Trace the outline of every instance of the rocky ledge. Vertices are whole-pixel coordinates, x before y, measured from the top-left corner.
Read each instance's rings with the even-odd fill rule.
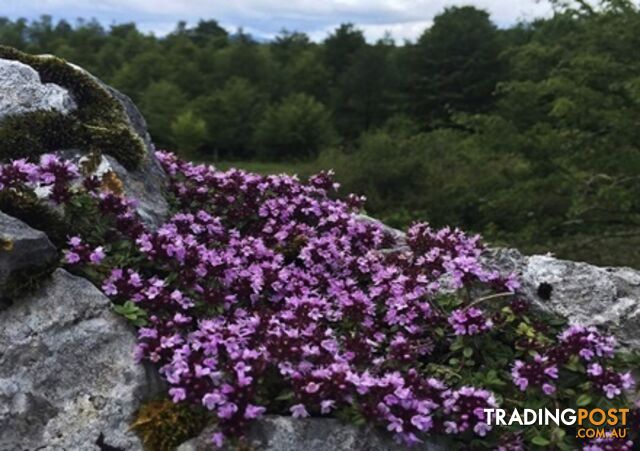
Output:
[[[514,271],[519,274],[523,285],[521,289],[527,299],[531,300],[539,309],[568,319],[570,324],[594,325],[603,327],[613,333],[627,348],[640,349],[640,272],[631,268],[621,267],[608,267],[602,268],[584,263],[557,259],[548,255],[524,256],[514,249],[495,249],[489,251],[485,257],[489,264],[503,271]]]
[[[134,362],[132,352],[136,336],[124,319],[110,312],[110,301],[88,281],[58,269],[42,287],[0,313],[0,450],[66,449],[71,450],[106,449],[99,447],[100,443],[126,450],[142,449],[135,434],[128,432],[130,421],[140,402],[154,385],[149,380],[144,368]]]

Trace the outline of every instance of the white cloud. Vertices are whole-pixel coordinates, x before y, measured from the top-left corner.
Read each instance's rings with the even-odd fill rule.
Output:
[[[305,31],[315,40],[324,38],[328,32],[342,22],[353,22],[363,29],[369,40],[377,40],[388,30],[396,40],[415,39],[431,22],[434,16],[447,6],[469,4],[487,9],[496,23],[503,26],[514,23],[519,19],[536,17],[548,14],[551,8],[546,1],[528,0],[296,0],[102,0],[3,0],[3,9],[0,13],[12,17],[26,16],[33,18],[43,14],[50,14],[57,18],[95,17],[105,23],[128,21],[133,20],[141,24],[143,30],[163,34],[172,29],[178,20],[196,21],[200,18],[213,18],[232,28],[242,26],[263,37],[273,36],[282,28]]]

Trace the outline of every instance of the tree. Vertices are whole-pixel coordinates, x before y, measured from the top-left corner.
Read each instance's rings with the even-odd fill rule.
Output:
[[[187,30],[187,34],[195,44],[201,47],[212,41],[225,41],[228,37],[228,32],[223,28],[219,24],[216,20],[200,20],[195,28]]]
[[[273,61],[271,60],[268,48],[257,43],[248,35],[240,30],[230,38],[230,45],[220,50],[215,54],[216,80],[221,85],[229,79],[233,77],[243,78],[256,85],[270,88]]]
[[[329,113],[323,105],[311,97],[303,94],[296,94],[287,97],[280,102],[267,108],[263,117],[256,128],[255,139],[261,157],[277,159],[302,159],[316,156],[320,149],[331,144],[334,138],[334,134]]]
[[[342,136],[353,139],[366,130],[376,126],[380,126],[391,114],[396,103],[394,97],[397,93],[399,77],[392,56],[395,47],[391,44],[381,42],[373,46],[367,46],[362,48],[354,54],[350,65],[340,77],[337,85],[333,92],[332,105],[336,121],[336,125]]]
[[[174,84],[165,80],[152,83],[148,86],[142,94],[139,105],[147,121],[150,132],[153,136],[156,144],[163,147],[169,147],[175,144],[172,139],[173,135],[171,129],[171,125],[177,112],[182,111],[186,103],[185,97],[181,90]]]
[[[193,157],[205,142],[206,138],[206,125],[204,121],[196,117],[192,111],[188,110],[176,116],[171,125],[171,131],[173,135],[173,139],[178,148],[178,152],[188,157]]]
[[[206,122],[208,130],[207,147],[208,153],[222,156],[233,160],[253,157],[252,139],[255,127],[262,111],[265,99],[258,89],[247,80],[240,78],[231,78],[221,89],[214,91],[210,96],[203,96],[194,102],[194,111]]]
[[[325,62],[335,79],[344,72],[351,63],[354,54],[367,45],[363,34],[361,30],[356,29],[352,23],[341,24],[324,42],[325,54]]]
[[[414,59],[413,86],[412,90],[415,115],[429,128],[433,128],[443,123],[448,123],[452,111],[474,113],[486,111],[494,101],[492,95],[496,85],[502,76],[502,68],[499,58],[501,48],[496,27],[490,20],[488,13],[470,6],[446,8],[444,12],[436,16],[432,27],[424,32],[415,47]]]
[[[294,93],[305,93],[319,100],[326,99],[328,94],[329,77],[329,73],[324,64],[317,48],[310,48],[294,55],[284,67],[282,70],[282,83],[281,81],[282,92],[285,96]]]
[[[120,67],[113,75],[110,80],[114,87],[124,92],[128,95],[136,102],[140,101],[142,94],[149,85],[161,79],[166,72],[165,67],[166,61],[160,52],[145,52],[140,54]]]
[[[270,46],[274,56],[277,61],[282,64],[288,64],[295,56],[308,49],[311,45],[309,38],[305,33],[293,32],[283,29],[276,37]]]

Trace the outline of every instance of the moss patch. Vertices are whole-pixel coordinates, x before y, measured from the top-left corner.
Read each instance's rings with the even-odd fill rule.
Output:
[[[7,118],[0,123],[0,160],[29,156],[36,156],[48,151],[66,148],[80,148],[84,150],[112,155],[124,166],[129,169],[137,167],[144,155],[145,149],[143,141],[130,127],[123,106],[114,98],[91,76],[69,65],[61,58],[30,55],[0,44],[0,58],[19,61],[32,67],[38,72],[43,83],[53,83],[68,89],[73,95],[78,106],[76,110],[66,115],[57,112],[39,111]]]
[[[141,439],[145,450],[152,451],[169,451],[173,450],[182,443],[198,435],[211,422],[211,414],[202,407],[194,406],[184,403],[176,404],[166,399],[149,401],[143,404],[139,410],[136,418],[131,427]]]
[[[69,229],[61,216],[42,204],[35,195],[24,195],[9,191],[0,191],[0,210],[11,216],[21,220],[28,225],[47,234],[54,244],[60,244],[64,242]],[[58,267],[58,260],[35,265],[27,269],[11,274],[10,280],[2,287],[3,299],[15,299],[32,292],[41,286],[43,281]],[[0,251],[10,251],[14,244],[7,240],[0,240]]]
[[[65,245],[68,235],[72,229],[63,216],[53,210],[44,204],[32,193],[27,194],[10,191],[0,191],[0,210],[8,215],[18,219],[35,229],[44,232],[54,244],[59,248]]]
[[[23,270],[16,273],[12,273],[9,282],[2,287],[3,299],[7,299],[12,301],[26,295],[34,292],[43,285],[43,284],[58,266],[56,261],[50,264],[32,267],[27,270]]]

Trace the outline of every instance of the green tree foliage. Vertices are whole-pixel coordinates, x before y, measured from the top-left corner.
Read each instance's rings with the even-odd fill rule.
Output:
[[[486,110],[492,104],[492,93],[502,74],[499,56],[501,49],[498,31],[486,12],[470,6],[448,8],[443,12],[435,17],[433,26],[424,32],[414,49],[413,63],[414,67],[413,80],[413,108],[419,118],[430,128],[440,126],[447,121],[452,111],[465,112],[478,112]]]
[[[488,217],[500,212],[510,217],[498,227],[512,233],[528,228],[535,234],[548,240],[557,248],[565,247],[585,258],[597,257],[607,261],[609,252],[620,253],[636,235],[640,221],[640,131],[637,125],[640,109],[636,92],[640,70],[640,12],[630,1],[605,2],[603,9],[595,10],[583,3],[581,10],[560,10],[554,18],[537,24],[529,42],[510,51],[509,59],[511,78],[498,86],[499,98],[495,109],[490,114],[470,119],[476,138],[497,151],[508,145],[526,159],[530,168],[529,176],[518,184],[517,190],[496,196]]]
[[[171,129],[177,146],[182,149],[189,156],[194,156],[204,143],[206,138],[206,125],[204,121],[196,116],[190,109],[177,116],[171,124]]]
[[[324,151],[320,157],[321,164],[334,168],[346,191],[366,192],[368,200],[367,204],[373,213],[390,224],[398,227],[419,219],[426,219],[438,226],[465,223],[470,229],[483,230],[480,211],[491,193],[503,189],[507,189],[527,172],[526,161],[514,154],[492,155],[489,160],[469,134],[456,130],[441,130],[425,133],[414,133],[415,126],[405,119],[397,117],[388,122],[384,128],[364,134],[359,140],[353,153],[345,153],[335,149]]]
[[[229,32],[212,19],[190,26],[182,22],[164,38],[144,34],[133,24],[119,24],[107,28],[95,21],[57,22],[46,16],[34,21],[0,19],[0,42],[34,53],[54,53],[80,65],[133,98],[145,113],[155,142],[206,158],[233,161],[256,168],[260,161],[273,170],[276,161],[303,170],[335,168],[346,189],[367,195],[371,213],[399,226],[424,218],[438,225],[451,224],[484,233],[492,241],[534,252],[556,251],[560,256],[606,264],[640,265],[640,30],[640,10],[631,0],[616,0],[568,2],[553,0],[553,16],[498,29],[486,12],[470,6],[445,8],[417,41],[397,45],[389,38],[369,44],[355,24],[342,24],[318,44],[303,33],[284,30],[270,42],[258,42],[241,30]]]
[[[339,26],[324,42],[325,61],[334,78],[338,78],[349,66],[352,62],[353,56],[360,50],[366,46],[366,42],[362,31],[356,29],[352,22]]]
[[[171,125],[173,121],[173,117],[184,108],[186,102],[184,94],[177,86],[167,80],[162,80],[151,84],[146,88],[142,94],[142,99],[139,105],[146,119],[150,132],[153,134],[155,143],[159,146],[164,147],[171,147],[175,145],[172,134]]]
[[[350,138],[356,138],[362,130],[367,130],[375,126],[380,126],[394,111],[396,93],[398,93],[399,73],[393,57],[393,44],[380,42],[375,45],[363,47],[353,55],[351,64],[339,77],[332,101],[337,127],[343,136]]]
[[[221,156],[230,159],[247,158],[255,156],[252,139],[255,128],[264,107],[265,97],[256,86],[252,85],[248,80],[241,78],[230,78],[222,88],[214,91],[211,95],[200,97],[194,102],[194,107],[199,117],[205,121],[208,129],[207,146],[206,152],[211,155]]]
[[[296,94],[287,97],[277,104],[269,106],[257,126],[255,133],[255,141],[261,158],[270,159],[283,159],[287,158],[302,159],[317,155],[320,149],[332,143],[334,134],[329,113],[323,105],[306,94]]]

